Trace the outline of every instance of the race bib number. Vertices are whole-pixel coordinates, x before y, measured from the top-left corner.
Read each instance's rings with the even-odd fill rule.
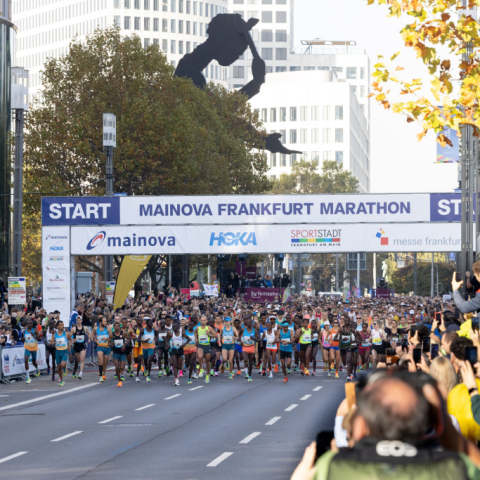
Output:
[[[26,336],[26,343],[34,343],[34,339],[33,335],[29,334],[27,335]]]
[[[370,347],[370,343],[368,342],[363,341],[362,343],[362,347],[366,348]]]
[[[83,343],[84,341],[84,335],[77,335],[76,338],[76,342],[79,343]]]
[[[56,344],[59,348],[60,347],[66,346],[66,342],[65,338],[57,338],[56,340]]]
[[[254,342],[250,339],[252,338],[248,336],[243,336],[242,339],[243,343],[246,344],[251,344]]]
[[[199,343],[204,343],[204,344],[208,343],[208,336],[206,335],[200,335],[199,338]]]
[[[173,343],[173,347],[176,348],[181,348],[183,344],[184,343],[180,340],[174,340]]]
[[[115,341],[114,339],[114,344],[116,348],[121,348],[123,345],[123,340],[121,339],[116,339]]]
[[[165,340],[167,333],[159,333],[158,335],[160,340],[163,341]]]
[[[228,337],[224,337],[223,340],[225,344],[232,344],[233,342],[233,338],[230,336],[226,336]]]
[[[318,333],[314,333],[312,338],[313,338],[314,341],[318,340]]]
[[[374,338],[373,341],[374,344],[380,344],[382,343],[382,339],[380,338]]]
[[[107,340],[108,338],[109,337],[101,335],[103,336],[98,336],[98,342],[101,343],[107,343]]]
[[[311,335],[307,334],[304,334],[303,337],[303,341],[306,342],[311,342]]]

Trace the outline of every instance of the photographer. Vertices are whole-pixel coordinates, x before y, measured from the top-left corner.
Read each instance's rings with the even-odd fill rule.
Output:
[[[475,291],[475,297],[468,301],[463,299],[459,289],[462,285],[464,281],[456,281],[456,274],[454,271],[452,281],[452,288],[454,296],[454,300],[456,305],[462,313],[476,312],[476,311],[480,310],[480,290]],[[480,261],[478,261],[473,264],[473,276],[476,281],[480,278]]]
[[[311,444],[306,450],[303,458],[292,476],[292,480],[327,479],[332,480],[386,478],[419,478],[423,480],[446,478],[474,479],[479,475],[476,466],[480,465],[480,451],[455,430],[449,417],[445,414],[443,401],[438,391],[425,374],[414,374],[397,371],[387,376],[386,372],[376,372],[362,391],[357,395],[356,408],[350,421],[351,425],[349,433],[352,448],[328,451],[314,464],[316,452],[316,444]]]

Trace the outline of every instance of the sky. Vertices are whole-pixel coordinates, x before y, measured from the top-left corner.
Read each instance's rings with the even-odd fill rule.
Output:
[[[435,134],[429,134],[419,143],[416,138],[421,129],[418,123],[407,124],[403,116],[385,109],[370,98],[371,112],[370,151],[371,193],[380,193],[451,192],[458,187],[457,164],[435,164],[436,154]],[[399,58],[408,78],[418,78],[424,76],[426,71],[421,61],[415,58],[415,54],[404,46],[399,33],[402,26],[399,20],[387,17],[388,11],[385,5],[379,6],[367,6],[366,0],[295,0],[294,25],[295,48],[301,47],[300,41],[318,38],[326,40],[355,40],[358,47],[366,49],[371,63],[371,72],[379,54],[389,58],[395,52],[402,51]]]

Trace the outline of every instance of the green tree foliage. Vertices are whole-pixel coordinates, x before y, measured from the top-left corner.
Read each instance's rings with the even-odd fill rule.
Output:
[[[103,195],[105,191],[105,155],[102,145],[102,113],[115,113],[117,120],[117,146],[114,159],[114,191],[138,195],[158,195],[231,194],[235,193],[254,194],[269,191],[271,184],[266,175],[267,165],[263,152],[253,147],[263,143],[262,127],[247,101],[246,96],[211,83],[203,90],[199,89],[188,79],[174,78],[174,70],[156,44],[144,49],[136,36],[122,38],[118,29],[97,30],[83,41],[74,38],[67,54],[58,59],[48,58],[42,74],[42,99],[32,104],[25,126],[25,163],[24,192],[53,192],[59,195]],[[25,194],[24,214],[28,225],[40,210],[40,195]],[[35,244],[39,256],[40,244]]]
[[[356,193],[358,190],[358,181],[352,173],[343,169],[343,165],[335,161],[327,161],[323,162],[321,172],[317,172],[318,164],[314,162],[309,162],[302,159],[298,162],[293,164],[291,174],[282,174],[279,179],[273,182],[272,193],[277,194],[290,194],[294,193],[303,194],[317,194],[326,193],[330,194],[339,193]]]
[[[395,289],[395,292],[399,294],[403,293],[407,294],[414,290],[414,270],[413,263],[399,269],[395,269],[389,279],[389,286]],[[421,296],[429,296],[431,292],[431,264],[427,263],[417,263],[417,294]],[[454,270],[454,266],[446,263],[437,263],[438,267],[438,278],[440,294],[451,291],[451,281]],[[434,267],[434,289],[436,294],[436,267]]]

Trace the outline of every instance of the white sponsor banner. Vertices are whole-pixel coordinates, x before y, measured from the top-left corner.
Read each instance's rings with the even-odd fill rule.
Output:
[[[106,282],[105,283],[105,288],[107,304],[112,304],[113,302],[116,284],[116,282],[114,281],[108,281]]]
[[[24,347],[14,347],[10,348],[5,348],[1,349],[2,363],[2,368],[3,374],[7,376],[12,375],[19,375],[25,373],[25,368],[24,357],[25,351]],[[45,346],[39,343],[37,353],[37,360],[36,360],[39,370],[47,369],[45,350]],[[29,372],[35,371],[35,370],[30,357],[29,364]]]
[[[8,305],[24,305],[26,301],[26,277],[8,277]]]
[[[213,296],[218,297],[218,285],[216,284],[203,284],[204,290],[206,296]]]
[[[162,254],[279,253],[389,252],[449,252],[460,251],[460,224],[451,223],[435,224],[368,224],[278,225],[190,226],[72,227],[71,249],[73,255],[150,254]]]
[[[148,196],[120,197],[120,225],[140,224],[147,225],[213,224],[276,224],[309,223],[422,222],[430,221],[430,194],[362,194],[338,195],[252,195],[194,196],[168,196],[156,197]]]
[[[60,318],[68,324],[71,308],[70,246],[70,227],[66,226],[56,226],[52,227],[42,227],[42,270],[43,300],[43,307],[48,313],[57,310],[60,312]]]

